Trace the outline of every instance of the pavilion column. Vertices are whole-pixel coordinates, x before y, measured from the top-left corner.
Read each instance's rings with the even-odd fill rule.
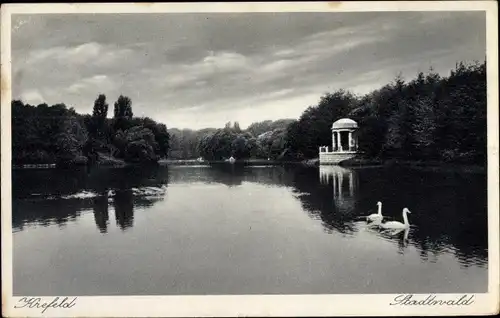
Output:
[[[340,131],[339,131],[336,133],[337,137],[337,151],[343,151],[341,141],[340,135]]]
[[[341,148],[340,142],[339,133],[337,130],[336,135],[336,150],[337,152],[340,151],[340,146]]]
[[[348,150],[350,151],[352,149],[353,143],[352,135],[352,131],[349,131],[348,134]]]
[[[336,136],[335,132],[332,132],[332,143],[333,149],[332,147],[332,152],[335,152],[336,150]]]
[[[335,150],[336,141],[335,132],[332,132],[332,152],[336,151]]]

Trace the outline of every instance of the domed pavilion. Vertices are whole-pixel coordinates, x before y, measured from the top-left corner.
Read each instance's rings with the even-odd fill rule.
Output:
[[[345,160],[353,158],[358,152],[358,143],[357,134],[358,126],[357,122],[349,118],[343,118],[334,122],[331,127],[332,135],[332,143],[331,152],[328,146],[323,146],[319,148],[319,154],[320,164],[337,164]]]

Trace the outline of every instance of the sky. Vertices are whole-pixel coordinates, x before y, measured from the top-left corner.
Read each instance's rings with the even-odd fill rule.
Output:
[[[91,113],[94,101],[100,93],[105,94],[110,105],[108,115],[112,116],[114,103],[120,94],[131,97],[134,116],[148,116],[173,128],[188,128],[223,127],[227,121],[238,121],[243,128],[254,122],[284,118],[298,118],[307,107],[316,105],[323,94],[340,89],[348,90],[356,94],[365,94],[390,82],[399,74],[409,81],[420,71],[427,72],[430,67],[446,77],[458,62],[484,61],[486,49],[486,25],[484,12],[388,12],[296,13],[179,13],[147,14],[37,14],[12,16],[12,98],[32,104],[50,104],[63,103],[81,113]]]

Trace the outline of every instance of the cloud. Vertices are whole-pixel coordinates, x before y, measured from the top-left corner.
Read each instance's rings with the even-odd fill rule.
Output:
[[[210,70],[232,70],[246,68],[247,66],[247,59],[243,55],[233,52],[216,52],[211,51],[209,55],[204,58],[202,62],[194,67],[206,68]]]
[[[121,93],[133,100],[134,113],[149,116],[175,127],[193,127],[223,126],[226,121],[239,121],[243,126],[257,120],[297,117],[309,106],[317,103],[323,93],[341,88],[362,94],[388,83],[401,71],[407,79],[431,66],[445,76],[457,61],[483,60],[485,53],[485,13],[443,12],[360,12],[356,13],[286,13],[218,14],[212,13],[182,14],[114,15],[47,15],[13,16],[13,23],[17,28],[12,35],[13,73],[13,97],[54,103],[63,102],[81,112],[89,112],[98,93],[106,94],[111,104]]]
[[[74,94],[81,94],[85,92],[94,91],[104,91],[111,90],[115,87],[114,81],[105,75],[96,75],[91,77],[85,78],[72,84],[72,85],[67,88],[67,92]]]
[[[274,73],[281,72],[300,64],[304,62],[309,58],[305,58],[297,59],[281,59],[273,61],[264,65],[260,67],[256,73],[264,73],[262,74],[270,73]]]
[[[124,48],[124,49],[119,48],[108,45],[104,45],[94,42],[90,42],[72,47],[61,46],[52,48],[35,50],[31,51],[26,59],[26,65],[39,65],[46,62],[54,63],[54,62],[67,67],[70,66],[89,66],[86,64],[94,64],[97,66],[105,66],[111,63],[116,63],[130,54],[132,50]]]
[[[48,60],[58,60],[62,63],[81,64],[89,62],[92,59],[94,59],[99,56],[101,49],[101,45],[94,43],[87,43],[74,47],[56,47],[48,49],[37,50],[31,51],[27,59],[26,63],[32,65],[42,63]]]
[[[38,90],[29,90],[24,92],[20,94],[20,96],[22,100],[26,103],[28,103],[33,105],[37,105],[42,103],[45,102],[45,98],[42,95]]]

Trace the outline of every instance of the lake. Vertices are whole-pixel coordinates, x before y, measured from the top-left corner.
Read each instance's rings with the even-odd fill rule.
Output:
[[[488,292],[487,189],[485,173],[444,172],[404,168],[364,168],[350,169],[333,166],[314,168],[271,166],[247,167],[235,165],[197,166],[79,170],[13,170],[13,195],[12,209],[13,227],[13,295],[47,296],[58,295],[78,296],[95,295],[320,294],[377,293],[475,293]],[[377,212],[377,201],[383,202],[383,214],[390,220],[402,221],[402,208],[408,207],[410,230],[390,234],[368,225],[362,216]]]

